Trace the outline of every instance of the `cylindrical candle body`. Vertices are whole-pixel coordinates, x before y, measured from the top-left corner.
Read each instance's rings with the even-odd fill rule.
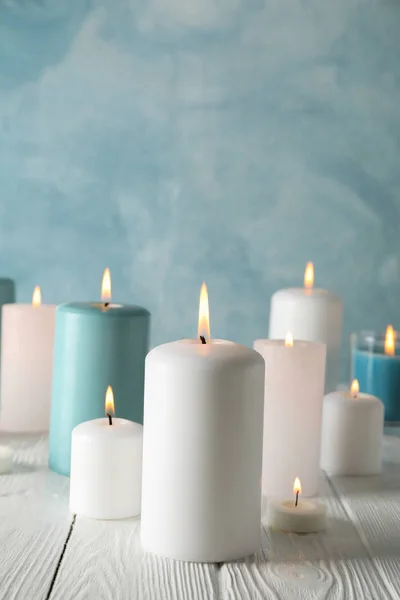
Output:
[[[86,518],[99,519],[121,519],[133,517],[140,514],[143,434],[143,426],[124,419],[114,418],[111,426],[107,417],[82,423],[75,428],[72,433],[71,460],[70,511]]]
[[[376,397],[366,394],[360,393],[355,397],[348,391],[330,393],[324,398],[322,427],[321,466],[328,474],[362,476],[378,474],[381,469],[381,460],[384,419],[384,408],[382,402]]]
[[[35,307],[30,304],[10,304],[3,306],[2,313],[1,394],[0,428],[5,431],[16,432],[44,432],[49,430],[53,359],[54,329],[56,305],[42,305]]]
[[[262,441],[264,363],[260,356],[252,350],[234,343],[216,340],[204,345],[188,339],[157,347],[150,352],[146,360],[143,475],[141,536],[145,550],[173,559],[201,562],[218,562],[241,558],[256,551],[260,542],[261,497],[260,484]]]
[[[321,342],[326,345],[326,364],[325,393],[334,391],[339,383],[340,371],[340,356],[342,336],[343,308],[343,302],[339,297],[325,290],[319,289],[308,289],[297,288],[279,290],[272,296],[271,301],[269,328],[269,339],[284,339],[289,330],[295,339]]]
[[[254,348],[264,357],[266,365],[265,380],[264,436],[263,447],[262,490],[264,495],[277,498],[291,497],[294,479],[299,476],[302,484],[303,496],[314,496],[318,489],[322,409],[325,369],[325,345],[317,342],[307,342],[295,340],[293,346],[286,346],[282,340],[272,340],[262,339],[255,341]]]
[[[280,501],[274,500],[269,502],[267,508],[267,525],[274,529],[287,532],[300,533],[311,533],[320,531],[326,528],[326,510],[325,505],[313,500],[300,500],[296,507],[293,499]]]
[[[50,451],[49,464],[51,469],[63,475],[70,475],[71,431],[80,423],[101,417],[104,413],[104,396],[107,386],[111,385],[117,399],[116,410],[120,417],[143,424],[144,365],[145,357],[147,353],[150,315],[145,309],[136,306],[110,305],[107,309],[101,303],[85,304],[74,303],[60,306],[57,310],[54,355],[54,367],[50,435]]]
[[[0,312],[1,314],[3,304],[10,304],[15,302],[15,285],[13,280],[8,278],[0,278]],[[1,323],[2,319],[0,317],[0,340],[1,338]]]

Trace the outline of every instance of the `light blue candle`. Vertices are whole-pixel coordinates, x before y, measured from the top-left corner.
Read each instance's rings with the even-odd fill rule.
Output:
[[[360,391],[373,395],[381,399],[384,405],[385,411],[385,420],[389,422],[400,422],[400,356],[394,340],[392,350],[395,354],[385,352],[383,336],[375,336],[370,332],[365,332],[363,342],[352,350],[352,378],[359,380]]]
[[[128,419],[143,424],[144,364],[148,348],[150,314],[146,309],[135,306],[108,304],[100,303],[72,303],[59,306],[56,313],[56,322],[50,435],[49,464],[51,469],[63,475],[70,475],[71,431],[80,423],[105,416],[104,399],[106,390],[109,384],[113,388],[116,401],[115,411],[117,417]]]

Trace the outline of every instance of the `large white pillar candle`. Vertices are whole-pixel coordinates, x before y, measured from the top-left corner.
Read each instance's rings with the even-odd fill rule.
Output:
[[[283,289],[276,292],[271,299],[269,327],[269,339],[283,339],[289,330],[295,339],[321,342],[327,345],[326,366],[325,393],[335,390],[339,382],[340,372],[340,354],[342,337],[343,303],[339,297],[326,290],[313,288],[314,276],[314,271],[312,263],[308,263],[304,278],[304,288]]]
[[[358,380],[354,380],[350,391],[333,392],[324,398],[323,409],[321,457],[321,466],[328,474],[337,475],[365,476],[378,474],[381,470],[382,452],[382,443],[384,423],[384,406],[380,399],[374,396],[359,392]]]
[[[75,427],[72,433],[71,458],[70,507],[71,512],[87,518],[98,519],[121,519],[133,517],[140,514],[143,435],[143,426],[128,420],[113,417],[114,409],[112,389],[108,387],[106,398],[106,409],[107,417],[84,422]]]
[[[264,363],[261,357],[253,350],[229,341],[211,340],[202,316],[201,309],[199,332],[203,340],[181,340],[154,348],[147,356],[145,374],[144,438],[141,534],[144,550],[173,559],[200,562],[220,562],[242,558],[256,551],[260,543],[261,500],[260,485],[262,439]],[[206,305],[204,288],[202,288],[201,308]]]
[[[12,304],[4,305],[2,311],[1,393],[0,418],[0,429],[15,432],[43,432],[49,429],[51,394],[55,316],[56,306],[41,304],[41,297],[40,288],[36,287],[33,295],[32,304]]]
[[[266,365],[262,481],[262,491],[264,496],[283,498],[291,496],[293,480],[299,475],[302,482],[304,496],[314,496],[318,489],[322,408],[324,385],[326,348],[323,343],[293,340],[289,334],[285,340],[274,340],[262,339],[254,341],[254,348],[264,357]]]

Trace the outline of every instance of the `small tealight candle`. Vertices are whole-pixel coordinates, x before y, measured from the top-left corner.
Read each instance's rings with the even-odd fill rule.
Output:
[[[267,523],[271,528],[285,532],[298,533],[311,533],[320,531],[326,529],[326,509],[325,505],[312,499],[300,500],[299,496],[301,493],[301,481],[296,477],[293,488],[294,498],[283,500],[275,500],[268,502],[267,509]]]
[[[107,417],[81,423],[72,431],[70,506],[71,512],[91,519],[121,519],[133,517],[140,513],[141,495],[143,426],[125,419],[114,418],[114,402],[112,389],[109,385],[106,395],[105,410]]]
[[[5,474],[11,473],[12,471],[13,455],[13,451],[10,447],[6,446],[0,446],[0,475]]]
[[[365,393],[359,393],[359,380],[354,380],[349,391],[340,391],[329,394],[324,398],[322,428],[321,467],[328,473],[334,475],[341,475],[364,476],[378,474],[381,470],[382,441],[384,424],[384,406],[379,398]]]

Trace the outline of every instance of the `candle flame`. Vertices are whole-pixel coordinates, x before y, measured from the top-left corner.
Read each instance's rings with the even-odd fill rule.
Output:
[[[356,379],[355,378],[352,382],[352,383],[350,388],[351,394],[354,398],[357,398],[359,391],[359,381]]]
[[[106,391],[105,400],[105,411],[106,415],[110,415],[112,416],[115,414],[114,401],[113,391],[111,386],[108,386]]]
[[[211,340],[210,329],[209,307],[208,296],[208,292],[206,284],[203,282],[200,292],[199,308],[198,329],[198,337],[203,336],[207,340]]]
[[[39,286],[35,286],[32,298],[32,303],[33,307],[37,308],[38,307],[41,305],[41,290]]]
[[[106,302],[110,302],[111,298],[111,292],[112,288],[111,283],[111,277],[109,268],[106,268],[104,272],[102,280],[101,297],[102,301]]]
[[[391,325],[388,325],[386,332],[384,346],[384,350],[385,354],[393,356],[395,353],[396,333]]]
[[[293,347],[294,343],[293,337],[291,333],[292,332],[287,332],[286,336],[285,337],[284,343],[286,347]]]
[[[304,287],[307,289],[312,289],[314,284],[314,266],[312,262],[308,262],[306,266],[305,272],[304,275]]]
[[[294,481],[293,488],[293,493],[295,494],[299,493],[300,495],[302,491],[300,479],[297,476]]]

